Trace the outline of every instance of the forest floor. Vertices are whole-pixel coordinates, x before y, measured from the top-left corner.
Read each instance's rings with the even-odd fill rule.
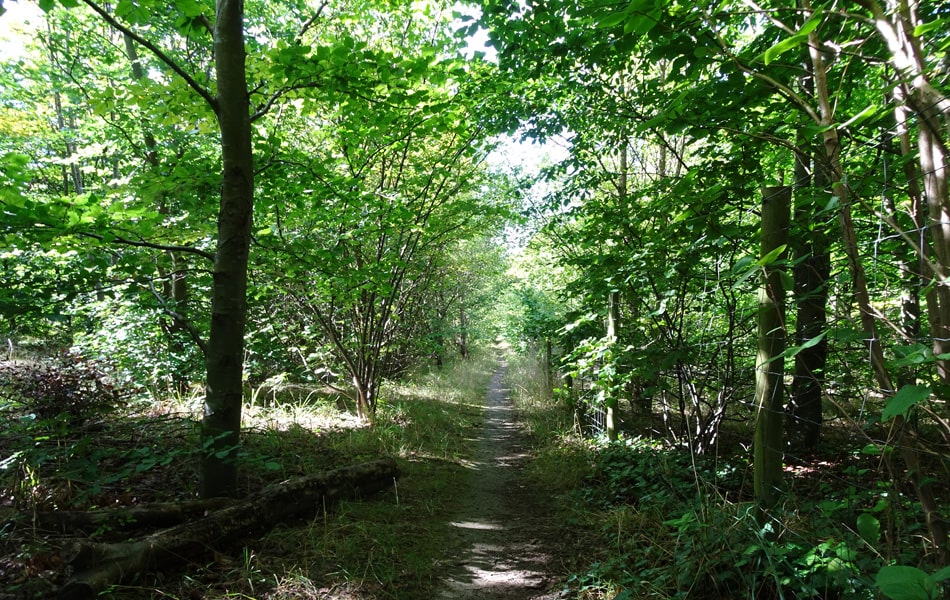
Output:
[[[499,350],[421,378],[415,385],[394,385],[374,429],[357,422],[334,396],[280,400],[272,392],[245,407],[241,492],[249,494],[279,482],[385,456],[396,457],[401,475],[396,487],[373,497],[344,500],[328,511],[283,524],[264,534],[238,538],[215,546],[214,552],[186,564],[140,574],[105,591],[106,597],[122,600],[202,598],[360,600],[451,599],[549,600],[576,596],[565,590],[578,557],[584,555],[581,528],[569,524],[563,494],[572,487],[552,485],[550,474],[538,471],[538,443],[506,388],[507,365]],[[197,401],[163,404],[138,403],[126,410],[73,424],[58,417],[39,419],[14,403],[0,411],[0,427],[11,434],[0,438],[0,598],[51,596],[72,575],[61,556],[77,542],[123,542],[150,533],[133,522],[91,530],[38,526],[37,517],[62,511],[111,510],[193,499],[197,470]],[[50,378],[58,371],[42,370]]]
[[[557,584],[564,575],[566,527],[552,505],[549,491],[526,476],[525,467],[530,457],[524,429],[519,423],[504,377],[507,366],[501,359],[489,386],[484,421],[474,454],[467,462],[471,474],[459,499],[451,525],[462,552],[452,562],[435,597],[442,599],[462,599],[546,600],[562,597]]]

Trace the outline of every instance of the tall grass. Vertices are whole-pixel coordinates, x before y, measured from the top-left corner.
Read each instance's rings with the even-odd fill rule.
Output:
[[[442,369],[422,369],[403,382],[384,384],[374,428],[360,424],[345,415],[334,420],[326,405],[338,405],[331,397],[308,406],[279,405],[247,412],[255,418],[248,424],[259,429],[259,439],[249,447],[273,461],[283,457],[294,465],[292,472],[328,467],[328,456],[337,464],[362,461],[381,455],[397,457],[401,475],[394,489],[376,498],[347,502],[301,526],[273,531],[252,548],[258,570],[268,574],[269,586],[259,586],[254,598],[321,598],[332,597],[409,599],[427,597],[439,580],[440,567],[449,562],[456,539],[448,525],[468,474],[463,459],[476,439],[482,418],[487,387],[496,362],[491,352],[482,352],[468,360],[449,363]],[[226,589],[228,594],[248,593],[239,586]],[[320,427],[319,435],[305,435],[310,427]],[[235,577],[234,583],[248,579]]]
[[[508,356],[509,367],[505,378],[521,420],[527,429],[533,449],[533,458],[527,468],[529,477],[549,491],[555,500],[554,508],[569,518],[574,519],[578,506],[573,496],[590,469],[590,444],[573,431],[573,415],[568,405],[562,400],[556,399],[546,380],[543,366],[534,356],[512,354]]]

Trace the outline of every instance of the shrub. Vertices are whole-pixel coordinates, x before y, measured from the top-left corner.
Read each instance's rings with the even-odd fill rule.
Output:
[[[640,440],[602,446],[596,454],[594,468],[580,494],[585,508],[602,521],[603,551],[595,555],[587,573],[572,580],[586,593],[619,593],[616,597],[707,598],[809,598],[869,600],[876,594],[872,574],[881,567],[882,557],[867,548],[876,546],[876,521],[860,512],[873,504],[873,489],[860,496],[852,489],[826,489],[820,506],[800,498],[788,505],[801,507],[801,511],[776,509],[767,526],[763,526],[752,502],[742,468],[710,457],[693,456],[684,448],[671,448]],[[853,513],[822,517],[831,503],[848,507]]]
[[[112,384],[99,363],[64,353],[51,360],[39,362],[12,362],[0,364],[0,398],[20,407],[40,420],[64,419],[73,424],[86,422],[113,411],[128,399],[130,392]]]

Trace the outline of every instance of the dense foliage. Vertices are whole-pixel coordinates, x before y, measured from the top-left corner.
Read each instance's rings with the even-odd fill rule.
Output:
[[[889,506],[928,531],[929,546],[922,554],[908,553],[909,538],[888,547],[884,563],[853,565],[849,569],[880,571],[882,589],[890,595],[906,573],[885,564],[911,564],[916,577],[947,564],[947,389],[946,250],[947,179],[946,8],[939,2],[683,2],[675,1],[513,3],[487,0],[481,17],[498,52],[499,69],[514,81],[523,106],[526,136],[569,144],[570,157],[547,171],[549,193],[543,228],[529,243],[529,252],[565,277],[558,289],[540,285],[522,296],[525,315],[538,305],[537,293],[561,308],[543,331],[522,331],[526,338],[555,344],[542,360],[554,358],[565,378],[556,391],[575,410],[577,426],[613,439],[644,437],[670,440],[692,453],[691,473],[705,456],[735,452],[736,432],[746,448],[753,440],[756,522],[764,528],[792,507],[806,512],[814,497],[797,495],[793,466],[817,468],[841,451],[874,456],[887,468],[854,471],[846,477],[867,495],[886,488]],[[763,216],[779,198],[787,198],[788,241],[767,250]],[[629,591],[642,572],[633,553],[618,559],[610,577],[632,577],[617,585]],[[845,583],[837,593],[868,597],[876,588],[867,574],[862,583]],[[793,554],[767,535],[769,559]],[[895,521],[881,520],[880,526],[891,541],[902,537]],[[821,595],[820,589],[792,590],[781,585],[772,594]],[[712,515],[702,515],[695,532],[715,529]],[[792,569],[775,581],[818,577]],[[938,593],[940,575],[918,597]],[[779,325],[762,325],[767,306]],[[676,594],[702,594],[698,589],[679,587]]]
[[[302,379],[355,379],[360,412],[372,413],[380,381],[449,346],[477,303],[469,274],[481,270],[478,255],[467,252],[497,233],[512,201],[502,180],[489,174],[483,163],[493,129],[474,112],[493,103],[483,64],[461,61],[445,7],[369,7],[357,2],[315,8],[248,6],[248,74],[252,81],[256,202],[250,272],[247,378],[259,382],[285,372]],[[121,2],[111,13],[90,2],[87,10],[53,9],[52,2],[22,25],[35,40],[5,60],[3,96],[4,230],[4,334],[21,351],[72,348],[105,357],[158,395],[200,381],[209,332],[217,195],[220,182],[214,120],[196,78],[208,76],[209,8],[196,3],[152,13],[144,6]],[[299,22],[279,15],[310,15]],[[360,19],[369,9],[380,18]]]
[[[523,354],[540,357],[539,382],[547,400],[572,412],[574,430],[607,443],[583,501],[600,511],[659,512],[664,532],[684,541],[662,557],[619,540],[615,555],[576,580],[588,592],[685,597],[699,589],[803,597],[925,597],[938,594],[950,555],[947,518],[950,469],[950,225],[948,55],[950,14],[944,3],[902,0],[843,2],[484,0],[466,10],[435,1],[307,0],[260,2],[44,0],[0,5],[0,21],[12,34],[0,61],[0,329],[10,359],[35,361],[0,367],[4,408],[18,412],[23,440],[62,436],[105,413],[133,392],[154,402],[204,387],[204,419],[196,446],[206,495],[234,495],[243,452],[239,433],[244,402],[292,385],[340,393],[363,421],[373,422],[385,383],[501,335]],[[566,147],[566,157],[545,165],[538,178],[491,168],[487,159],[502,135],[516,131],[526,139]],[[783,242],[770,246],[765,217],[781,202]],[[829,466],[842,485],[807,485],[807,474]],[[2,468],[55,460],[44,452],[19,454]],[[465,49],[470,37],[487,30],[489,53]],[[751,459],[752,492],[731,480]],[[502,243],[515,220],[525,244]],[[801,528],[793,516],[820,512],[812,528]],[[135,455],[125,462],[151,469],[150,458]]]

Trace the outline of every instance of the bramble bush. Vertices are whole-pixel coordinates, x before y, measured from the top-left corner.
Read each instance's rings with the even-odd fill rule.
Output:
[[[100,362],[88,360],[74,354],[63,353],[48,361],[10,362],[0,365],[0,398],[8,406],[33,415],[39,420],[43,421],[61,418],[70,423],[82,423],[114,411],[129,399],[131,392],[127,389],[113,384]]]

